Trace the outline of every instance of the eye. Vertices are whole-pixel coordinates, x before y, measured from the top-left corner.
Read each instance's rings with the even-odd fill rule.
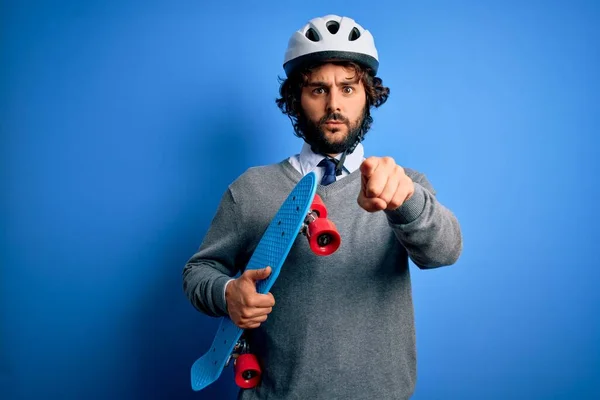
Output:
[[[319,88],[315,88],[313,91],[314,94],[321,94],[325,93],[325,89],[322,87],[317,87]]]
[[[350,86],[346,86],[343,88],[343,92],[346,94],[350,94],[354,92],[354,88]]]

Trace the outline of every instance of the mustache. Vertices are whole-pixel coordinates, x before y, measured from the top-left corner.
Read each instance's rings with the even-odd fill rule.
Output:
[[[334,121],[343,123],[347,125],[349,123],[348,119],[339,113],[329,113],[322,117],[319,122],[319,126],[320,126],[330,121]]]

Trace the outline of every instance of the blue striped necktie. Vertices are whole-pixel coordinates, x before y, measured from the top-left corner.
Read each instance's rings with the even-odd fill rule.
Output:
[[[328,185],[336,181],[336,176],[335,171],[336,165],[335,161],[329,158],[325,158],[317,165],[320,167],[324,167],[325,171],[321,181],[321,185]]]

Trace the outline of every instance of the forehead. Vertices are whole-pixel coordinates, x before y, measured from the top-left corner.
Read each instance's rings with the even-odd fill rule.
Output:
[[[308,74],[307,79],[309,82],[314,81],[356,81],[358,77],[357,72],[354,67],[328,63],[315,68]]]

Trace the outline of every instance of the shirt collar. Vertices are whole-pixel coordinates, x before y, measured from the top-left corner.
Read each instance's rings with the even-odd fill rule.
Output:
[[[301,167],[305,174],[310,172],[317,168],[317,164],[325,157],[321,154],[315,153],[311,149],[310,145],[305,142],[299,155],[299,160]],[[347,155],[343,167],[349,174],[360,168],[364,157],[364,150],[363,146],[360,142],[353,153]],[[339,160],[342,154],[338,154],[335,158]]]

